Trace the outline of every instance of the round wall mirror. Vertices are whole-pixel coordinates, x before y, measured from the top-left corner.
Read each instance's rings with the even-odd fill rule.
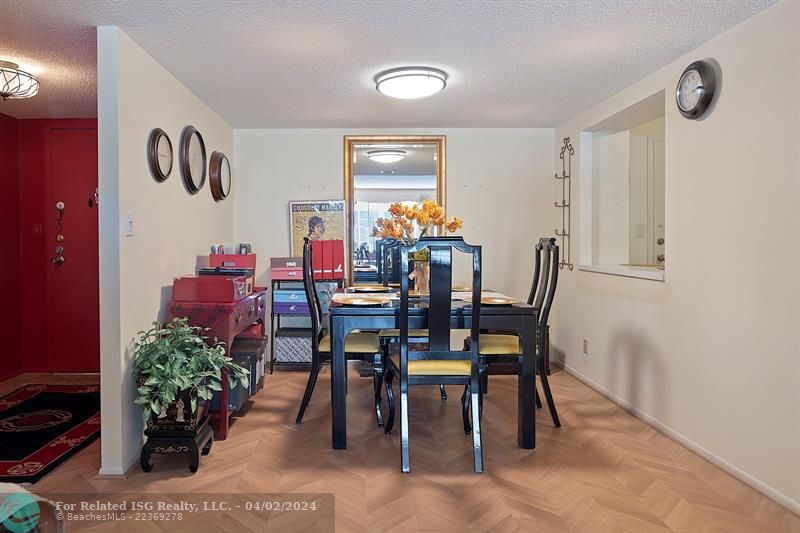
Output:
[[[221,152],[216,151],[212,153],[210,161],[210,185],[213,198],[217,201],[225,199],[229,194],[231,189],[232,179],[230,165],[226,156]]]
[[[191,194],[195,194],[201,190],[205,182],[206,176],[206,164],[207,160],[205,147],[203,139],[198,130],[192,126],[187,126],[182,130],[180,145],[180,166],[184,184]]]
[[[163,182],[171,173],[173,162],[173,150],[171,142],[164,130],[156,128],[151,131],[148,141],[148,165],[151,173],[154,179],[159,182]]]

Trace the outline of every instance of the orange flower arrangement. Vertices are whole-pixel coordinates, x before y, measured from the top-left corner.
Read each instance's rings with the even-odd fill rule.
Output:
[[[433,227],[437,227],[441,233],[453,233],[463,226],[463,220],[455,215],[446,220],[443,206],[432,200],[424,200],[421,205],[413,204],[406,206],[397,201],[389,206],[389,212],[392,218],[378,218],[373,229],[372,235],[381,238],[391,238],[403,241],[412,244],[415,240],[413,233],[415,221],[422,229],[419,237],[429,234]]]

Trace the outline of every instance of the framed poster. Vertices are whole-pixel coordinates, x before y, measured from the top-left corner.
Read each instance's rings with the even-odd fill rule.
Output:
[[[308,237],[312,240],[345,240],[345,216],[343,200],[326,200],[324,201],[289,201],[290,252],[293,257],[302,256],[303,237]]]

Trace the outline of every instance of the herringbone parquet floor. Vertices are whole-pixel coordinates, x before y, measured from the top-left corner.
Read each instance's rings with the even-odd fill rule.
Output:
[[[457,390],[450,390],[451,401],[441,403],[436,387],[414,387],[410,395],[411,417],[412,474],[400,473],[398,435],[386,436],[375,425],[371,407],[371,379],[359,379],[352,368],[348,406],[348,450],[331,450],[329,374],[323,372],[303,424],[293,423],[306,378],[304,373],[275,372],[245,414],[234,422],[228,441],[215,443],[210,456],[202,458],[199,473],[190,475],[184,458],[157,456],[154,471],[147,475],[136,466],[126,479],[98,479],[100,445],[97,441],[39,482],[33,490],[44,492],[319,492],[335,494],[336,531],[483,531],[600,532],[697,531],[800,532],[800,518],[620,409],[564,372],[554,373],[551,380],[564,427],[553,429],[545,409],[538,412],[536,450],[520,450],[516,445],[516,385],[514,377],[492,376],[485,406],[483,428],[486,472],[479,476],[472,472],[471,441],[462,431]],[[210,512],[192,531],[244,531],[243,524],[222,524]],[[25,383],[70,379],[28,374],[0,384],[1,395]],[[169,530],[171,526],[151,523],[143,531]]]

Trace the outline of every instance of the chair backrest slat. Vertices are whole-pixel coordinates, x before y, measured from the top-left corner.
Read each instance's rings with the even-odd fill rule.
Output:
[[[535,247],[535,266],[533,283],[528,303],[538,308],[537,336],[538,342],[546,342],[545,336],[550,312],[552,307],[558,279],[559,248],[554,237],[542,237]]]
[[[534,272],[533,279],[528,299],[527,302],[529,306],[534,304],[539,282],[541,263],[541,257],[540,257],[543,246],[542,245],[542,238],[536,245],[534,252]]]
[[[448,246],[438,246],[434,244],[429,246],[430,256],[429,265],[430,273],[429,278],[430,284],[428,330],[430,350],[437,351],[448,351],[450,347],[450,324],[452,273],[452,248]]]
[[[375,260],[377,271],[377,283],[384,283],[384,268],[383,249],[384,239],[375,239]]]
[[[533,303],[537,308],[541,309],[544,304],[550,279],[550,259],[551,249],[549,245],[549,238],[541,238],[539,242],[536,246],[537,254],[539,265],[538,273],[539,277],[535,298]]]
[[[381,275],[380,280],[385,287],[392,281],[398,281],[398,277],[399,247],[401,243],[393,239],[384,239],[382,243],[382,248],[379,260],[381,267]]]
[[[314,355],[318,354],[320,337],[322,332],[322,311],[313,276],[313,272],[312,247],[309,239],[305,236],[303,247],[303,282],[306,299],[308,305],[312,326],[312,350]]]
[[[540,240],[543,250],[543,261],[548,263],[549,278],[545,288],[542,292],[546,292],[539,307],[539,320],[540,334],[544,334],[544,328],[547,327],[550,311],[552,306],[557,285],[559,268],[559,248],[554,238]]]

